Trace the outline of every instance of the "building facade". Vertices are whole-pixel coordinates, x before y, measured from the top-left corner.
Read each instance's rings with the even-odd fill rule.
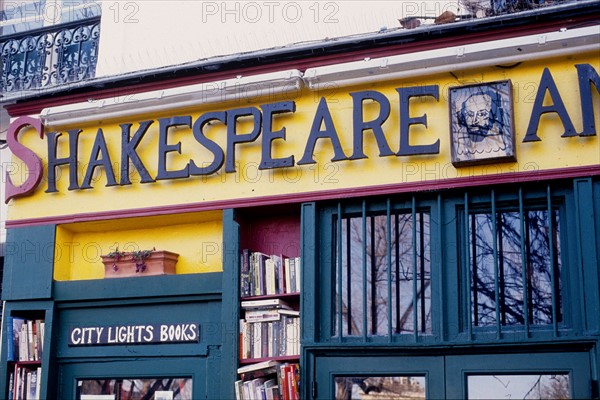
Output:
[[[0,388],[7,399],[33,389],[29,398],[184,399],[244,397],[244,380],[260,387],[273,376],[284,398],[296,398],[292,386],[298,386],[300,398],[374,399],[391,398],[597,398],[600,325],[600,44],[599,1],[566,2],[480,18],[453,16],[452,21],[248,52],[121,74],[74,79],[46,87],[22,89],[3,106],[12,117],[5,136],[12,158],[4,192],[8,213],[2,298],[4,302]],[[150,261],[164,249],[177,265],[154,275]],[[279,325],[253,311],[274,312]],[[131,256],[131,276],[119,262]],[[403,24],[425,18],[403,18]]]

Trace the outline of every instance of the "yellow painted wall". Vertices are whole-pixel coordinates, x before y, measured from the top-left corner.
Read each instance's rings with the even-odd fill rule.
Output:
[[[440,154],[379,158],[375,141],[370,133],[366,133],[364,147],[368,159],[330,163],[333,153],[328,141],[320,140],[315,151],[316,164],[273,170],[259,171],[262,137],[255,142],[238,145],[236,150],[237,172],[226,174],[223,169],[215,175],[124,186],[105,187],[106,181],[102,171],[93,189],[68,191],[67,168],[60,167],[59,193],[45,193],[46,183],[42,183],[32,196],[15,199],[9,204],[9,219],[13,220],[183,204],[319,191],[379,185],[410,183],[460,177],[482,176],[600,164],[600,136],[561,138],[563,128],[555,113],[542,116],[538,132],[541,142],[523,142],[541,75],[545,66],[550,69],[576,130],[581,131],[581,116],[576,64],[588,63],[600,72],[600,62],[596,54],[578,54],[573,56],[520,63],[509,68],[490,67],[467,71],[345,88],[335,88],[320,92],[303,89],[301,95],[286,97],[296,101],[297,111],[293,114],[284,114],[275,118],[273,129],[287,128],[287,139],[273,141],[273,157],[294,155],[296,163],[302,156],[319,98],[326,96],[346,156],[352,154],[352,99],[348,92],[371,89],[382,92],[391,101],[391,114],[383,128],[393,152],[399,149],[399,111],[397,87],[440,85],[440,101],[424,98],[411,100],[410,117],[427,114],[428,127],[414,126],[410,129],[411,144],[430,144],[440,139]],[[450,162],[448,87],[495,81],[511,79],[513,86],[517,162],[456,168]],[[119,121],[100,121],[90,126],[77,125],[84,130],[80,137],[79,153],[85,165],[98,128],[103,130],[118,180],[121,134],[119,123],[140,121],[168,116],[191,115],[193,119],[207,111],[224,110],[278,101],[286,98],[264,98],[260,99],[242,99],[226,104],[132,117]],[[168,169],[177,170],[191,159],[199,163],[212,160],[208,151],[195,141],[190,129],[170,129],[169,144],[182,142],[183,155],[172,153],[168,156]],[[152,176],[156,175],[158,140],[158,122],[156,121],[137,150]],[[41,155],[46,154],[46,142],[30,131],[21,135],[21,141]],[[224,125],[216,124],[207,129],[207,135],[225,149],[226,133]],[[598,95],[594,92],[596,128],[600,131],[600,114]],[[58,156],[67,155],[65,132]],[[250,129],[248,124],[240,124],[237,131],[244,132]],[[378,112],[367,107],[366,119]],[[112,240],[99,234],[97,238],[107,244]],[[80,183],[86,171],[83,165],[79,173]],[[184,266],[187,271],[201,266]],[[125,230],[120,241],[127,240]],[[64,126],[59,131],[76,128]]]
[[[211,212],[195,213],[167,216],[150,217],[58,225],[56,238],[54,280],[100,279],[104,277],[104,268],[100,255],[106,255],[118,247],[118,251],[132,251],[149,249],[166,250],[179,254],[176,270],[177,274],[216,272],[222,271],[222,216],[220,210]]]

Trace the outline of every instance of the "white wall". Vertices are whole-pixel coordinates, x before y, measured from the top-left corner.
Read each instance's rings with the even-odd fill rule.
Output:
[[[408,16],[437,16],[446,10],[458,11],[458,1],[346,0],[339,1],[311,0],[281,1],[274,0],[240,1],[223,0],[217,1],[176,1],[154,0],[150,1],[103,1],[99,56],[96,76],[100,77],[185,63],[222,55],[229,55],[284,46],[309,41],[318,41],[365,33],[377,32],[381,29],[396,29],[400,27],[398,19]]]

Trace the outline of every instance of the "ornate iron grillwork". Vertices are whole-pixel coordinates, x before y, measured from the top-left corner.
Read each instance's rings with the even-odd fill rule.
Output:
[[[27,32],[23,34],[8,37],[0,43],[0,73],[1,77],[0,86],[0,93],[12,93],[34,89],[44,88],[88,79],[95,76],[100,30],[100,18],[95,18],[79,22],[75,25],[54,26],[48,29]]]

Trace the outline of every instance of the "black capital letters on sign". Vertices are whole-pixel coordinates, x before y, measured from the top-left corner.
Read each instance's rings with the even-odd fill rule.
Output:
[[[375,91],[363,91],[361,92],[350,93],[353,99],[353,134],[354,140],[353,153],[350,158],[351,160],[367,158],[363,150],[363,139],[364,131],[370,129],[375,137],[379,150],[379,157],[395,155],[388,145],[382,126],[386,121],[390,114],[390,104],[388,100],[382,93]],[[364,120],[363,105],[364,100],[372,100],[379,104],[379,114],[374,120],[365,122]]]
[[[593,102],[592,98],[591,83],[600,95],[600,77],[597,71],[589,64],[577,64],[575,66],[578,72],[579,86],[581,104],[581,108],[583,127],[583,131],[578,135],[583,136],[595,136],[596,133]]]
[[[235,163],[235,145],[238,143],[254,142],[258,137],[261,131],[262,114],[256,107],[248,107],[232,110],[227,113],[227,147],[226,152],[227,156],[225,172],[236,172]],[[242,134],[237,134],[237,119],[246,116],[253,116],[253,128],[251,132]]]
[[[272,115],[277,114],[291,112],[295,112],[296,106],[294,101],[287,101],[270,104],[265,104],[260,106],[263,112],[262,146],[261,157],[261,162],[258,169],[264,169],[294,166],[294,155],[283,158],[273,159],[271,153],[271,142],[276,139],[281,139],[285,140],[286,135],[286,131],[285,127],[277,131],[272,131]]]
[[[47,134],[48,140],[48,188],[45,193],[57,192],[56,185],[56,167],[62,165],[69,165],[69,185],[68,190],[75,190],[79,189],[77,168],[78,148],[78,136],[83,131],[79,129],[69,130],[69,157],[57,158],[58,139],[63,133],[53,132]]]
[[[132,124],[122,124],[120,125],[122,132],[121,159],[120,185],[126,185],[131,184],[129,173],[129,162],[131,161],[136,170],[139,172],[141,179],[140,183],[149,183],[155,181],[150,175],[135,150],[143,136],[147,131],[149,127],[154,121],[152,120],[142,121],[133,138],[130,138],[130,132]]]
[[[311,128],[303,156],[297,163],[299,165],[316,163],[313,157],[314,150],[317,140],[327,138],[331,140],[334,152],[334,156],[330,161],[337,161],[346,160],[347,158],[343,151],[326,101],[324,96],[320,100]],[[323,132],[320,128],[323,123],[325,126]]]
[[[107,181],[107,187],[117,185],[109,154],[107,149],[105,140],[102,129],[98,129],[94,144],[93,144],[88,165],[84,179],[81,186],[81,189],[87,189],[92,188],[91,183],[92,176],[96,167],[103,166],[106,173]],[[102,153],[102,156],[99,160],[100,153]]]
[[[168,129],[171,127],[184,126],[191,127],[191,116],[177,116],[179,117],[163,118],[158,119],[159,123],[159,145],[158,170],[156,178],[158,180],[185,178],[189,177],[189,162],[182,170],[168,171],[166,167],[166,160],[168,152],[176,152],[181,154],[181,142],[171,145],[167,144],[168,134]]]
[[[545,68],[542,75],[537,93],[528,127],[523,142],[538,141],[542,141],[537,134],[537,131],[541,116],[546,113],[557,113],[566,131],[560,137],[571,137],[577,135],[576,131],[566,109],[555,82],[548,68]],[[548,106],[543,105],[545,96],[548,91],[553,104]]]
[[[427,115],[425,114],[419,117],[409,118],[409,106],[411,97],[422,96],[433,96],[437,102],[439,99],[439,85],[431,85],[429,86],[421,86],[405,88],[398,88],[395,90],[399,93],[400,101],[400,146],[398,156],[414,155],[435,154],[439,153],[440,142],[439,138],[435,143],[428,145],[415,145],[411,146],[409,143],[409,129],[411,125],[420,124],[427,126]]]
[[[192,129],[195,139],[213,154],[214,158],[211,164],[205,167],[199,167],[192,159],[189,166],[190,174],[193,175],[208,175],[218,171],[224,163],[224,151],[217,143],[207,138],[204,134],[203,130],[205,125],[209,124],[212,121],[218,121],[225,124],[226,118],[227,117],[226,112],[208,112],[201,115],[194,123]]]

